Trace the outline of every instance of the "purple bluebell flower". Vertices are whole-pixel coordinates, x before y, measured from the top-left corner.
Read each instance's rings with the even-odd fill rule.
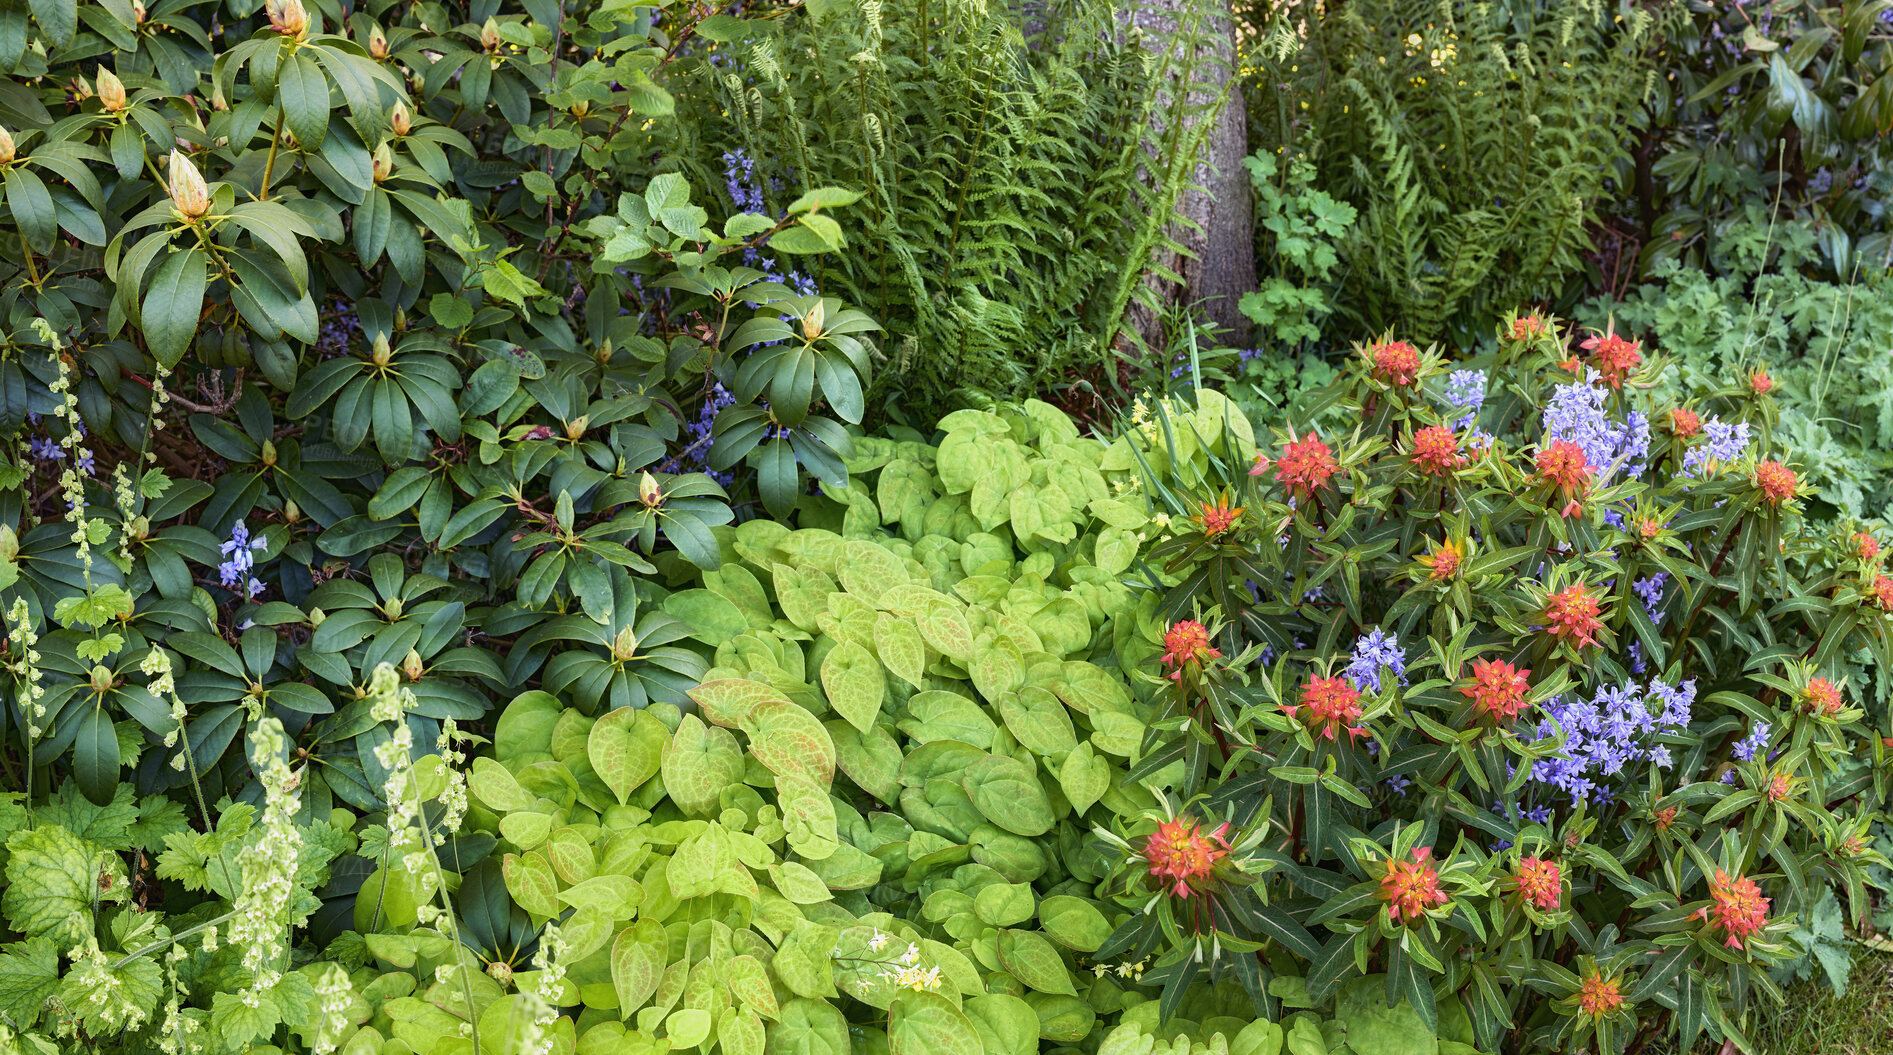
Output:
[[[1646,671],[1647,664],[1643,656],[1640,642],[1633,640],[1628,644],[1627,653],[1631,662],[1632,674],[1641,675]]]
[[[1397,637],[1377,627],[1357,640],[1346,673],[1357,684],[1376,692],[1381,691],[1380,671],[1384,667],[1392,670],[1402,684],[1406,684],[1404,652],[1398,645]]]
[[[264,584],[250,575],[254,565],[254,553],[267,548],[267,541],[260,537],[252,537],[244,521],[240,519],[232,525],[231,538],[220,545],[220,550],[226,559],[219,566],[220,581],[223,586],[234,589],[242,588],[247,598],[253,598],[264,589]]]
[[[1385,783],[1392,790],[1404,797],[1411,784],[1411,780],[1403,775],[1397,775],[1387,779]]]
[[[1634,478],[1642,473],[1648,456],[1649,424],[1647,417],[1635,411],[1629,412],[1622,423],[1612,421],[1604,408],[1607,391],[1588,382],[1574,382],[1555,387],[1553,396],[1542,417],[1543,442],[1568,441],[1581,447],[1598,486],[1606,486],[1619,469]]]
[[[1474,424],[1486,394],[1487,375],[1483,371],[1469,370],[1457,370],[1452,372],[1448,379],[1445,397],[1447,404],[1467,412],[1453,422],[1454,431],[1463,430]]]
[[[30,452],[33,457],[42,461],[63,461],[65,456],[63,450],[57,442],[49,438],[41,437],[36,437],[29,444]]]
[[[1530,822],[1543,825],[1549,823],[1551,819],[1551,807],[1542,805],[1525,810],[1523,816]]]
[[[1660,625],[1665,615],[1659,609],[1664,597],[1670,574],[1666,572],[1659,572],[1650,576],[1633,581],[1632,589],[1642,601],[1652,624]]]
[[[1681,732],[1687,725],[1696,690],[1692,680],[1673,686],[1652,679],[1645,689],[1633,681],[1620,686],[1603,686],[1587,701],[1579,697],[1555,697],[1543,706],[1547,718],[1538,724],[1537,737],[1547,739],[1562,735],[1564,742],[1556,756],[1534,762],[1530,779],[1569,792],[1574,806],[1585,800],[1610,801],[1599,797],[1607,792],[1604,779],[1625,776],[1634,781],[1638,776],[1631,767],[1643,761],[1667,769],[1673,762],[1669,751],[1654,739],[1660,734]]]
[[[761,213],[767,211],[761,190],[754,181],[754,162],[741,148],[723,153],[722,157],[725,167],[726,187],[733,204],[739,211],[747,213]]]
[[[1743,761],[1752,761],[1756,755],[1767,743],[1771,730],[1771,724],[1766,722],[1755,723],[1750,733],[1745,739],[1737,743],[1732,750],[1734,756]]]
[[[1705,441],[1686,452],[1682,460],[1681,475],[1696,477],[1710,460],[1724,463],[1732,462],[1742,457],[1750,442],[1750,427],[1746,422],[1726,423],[1717,418],[1712,418],[1703,424]]]
[[[1726,785],[1733,785],[1737,783],[1737,777],[1734,770],[1727,770],[1723,774],[1719,781]]]

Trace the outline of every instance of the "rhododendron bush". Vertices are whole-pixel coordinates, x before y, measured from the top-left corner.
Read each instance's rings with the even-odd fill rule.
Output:
[[[1492,354],[1456,365],[1390,337],[1361,349],[1346,377],[1301,409],[1306,420],[1358,422],[1343,433],[1286,420],[1251,450],[1249,424],[1226,417],[1220,453],[1188,459],[1209,437],[1155,408],[1113,448],[1151,470],[1143,484],[1167,529],[1149,550],[1141,608],[1150,655],[1137,670],[1160,711],[1127,777],[1168,792],[1163,807],[1101,825],[1119,863],[1104,890],[1127,914],[1095,956],[1136,961],[1169,1007],[1202,983],[1238,983],[1266,1015],[1284,995],[1314,1006],[1366,975],[1428,1027],[1467,1018],[1482,1049],[1637,1051],[1663,1035],[1747,1044],[1747,1032],[1781,1000],[1768,971],[1803,952],[1787,935],[1831,888],[1857,921],[1867,909],[1868,837],[1888,775],[1882,731],[1861,724],[1861,664],[1889,655],[1889,583],[1871,535],[1826,537],[1803,530],[1794,455],[1777,445],[1771,387],[1759,371],[1692,406],[1657,406],[1648,395],[1667,364],[1620,334],[1569,332],[1554,319],[1507,319]]]

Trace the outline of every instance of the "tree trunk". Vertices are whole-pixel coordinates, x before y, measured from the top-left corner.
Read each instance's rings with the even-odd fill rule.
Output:
[[[1195,108],[1226,97],[1204,142],[1189,188],[1177,203],[1178,222],[1171,227],[1171,237],[1188,251],[1184,254],[1160,251],[1151,267],[1166,268],[1182,276],[1183,285],[1153,277],[1148,281],[1161,306],[1185,305],[1220,329],[1215,339],[1204,337],[1204,343],[1245,345],[1252,326],[1237,308],[1240,297],[1256,288],[1252,202],[1244,160],[1248,153],[1246,103],[1235,76],[1236,58],[1234,23],[1228,0],[1214,0],[1202,29],[1196,58],[1197,82],[1189,102]],[[1160,41],[1157,47],[1190,47],[1189,42],[1170,43],[1189,8],[1207,0],[1147,0],[1136,5],[1130,21]],[[1133,304],[1128,321],[1152,352],[1161,352],[1174,335],[1163,334],[1161,317],[1145,306]],[[1167,120],[1171,107],[1157,107],[1158,122]],[[1152,130],[1153,139],[1161,140],[1168,130],[1160,126]]]

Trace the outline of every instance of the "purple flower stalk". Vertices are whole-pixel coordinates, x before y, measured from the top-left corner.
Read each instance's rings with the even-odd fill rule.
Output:
[[[1392,670],[1402,684],[1406,684],[1404,652],[1397,644],[1397,637],[1377,627],[1357,640],[1346,673],[1355,683],[1378,693],[1381,689],[1380,671],[1384,667]]]
[[[1743,761],[1752,761],[1760,750],[1766,746],[1771,730],[1771,723],[1760,722],[1753,727],[1748,737],[1736,744],[1732,751],[1735,757]]]
[[[1605,486],[1619,470],[1632,477],[1642,475],[1648,455],[1649,425],[1647,417],[1635,411],[1629,412],[1622,423],[1612,422],[1604,408],[1607,391],[1587,382],[1557,386],[1542,419],[1544,444],[1562,440],[1577,444],[1584,452],[1587,464],[1593,469],[1597,486]]]
[[[1732,462],[1743,456],[1750,442],[1750,427],[1746,422],[1724,423],[1718,418],[1712,418],[1703,425],[1706,441],[1686,452],[1682,461],[1681,475],[1696,477],[1709,461],[1725,463]]]
[[[232,525],[231,538],[220,545],[220,550],[226,559],[219,566],[220,581],[223,586],[234,589],[242,586],[248,599],[252,599],[264,589],[264,583],[250,576],[254,566],[254,552],[267,548],[266,539],[251,536],[244,521],[240,519]]]
[[[1448,405],[1467,411],[1463,416],[1453,422],[1454,431],[1464,430],[1474,424],[1486,394],[1487,375],[1483,371],[1469,370],[1456,370],[1449,376],[1445,396]]]

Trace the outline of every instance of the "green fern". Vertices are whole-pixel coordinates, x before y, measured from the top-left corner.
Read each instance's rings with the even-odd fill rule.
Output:
[[[1342,246],[1345,274],[1339,305],[1345,330],[1363,336],[1397,324],[1405,337],[1468,339],[1498,314],[1525,302],[1554,298],[1584,266],[1597,205],[1629,165],[1623,134],[1639,122],[1654,60],[1655,19],[1634,5],[1606,5],[1600,0],[1554,0],[1541,12],[1513,4],[1460,4],[1442,0],[1360,0],[1314,21],[1304,50],[1278,64],[1263,60],[1267,82],[1288,82],[1295,106],[1252,105],[1252,112],[1269,116],[1251,137],[1314,157],[1328,192],[1356,206],[1361,217]],[[1305,102],[1307,125],[1296,117]]]
[[[1177,250],[1170,227],[1220,100],[1191,48],[1157,49],[1127,34],[1126,4],[1109,0],[1064,0],[1036,10],[1029,34],[1011,19],[1008,5],[926,2],[899,5],[837,0],[776,18],[771,36],[751,43],[748,62],[696,69],[701,84],[679,98],[714,100],[668,153],[697,183],[723,184],[722,152],[739,148],[779,187],[766,190],[772,209],[812,186],[845,186],[865,195],[848,213],[848,249],[813,262],[817,285],[873,314],[887,328],[887,363],[877,373],[881,400],[925,419],[978,391],[1013,397],[1079,375],[1116,379],[1112,350],[1131,302],[1151,297],[1143,279],[1152,259]],[[1195,12],[1185,15],[1178,36],[1194,40],[1204,20]]]

